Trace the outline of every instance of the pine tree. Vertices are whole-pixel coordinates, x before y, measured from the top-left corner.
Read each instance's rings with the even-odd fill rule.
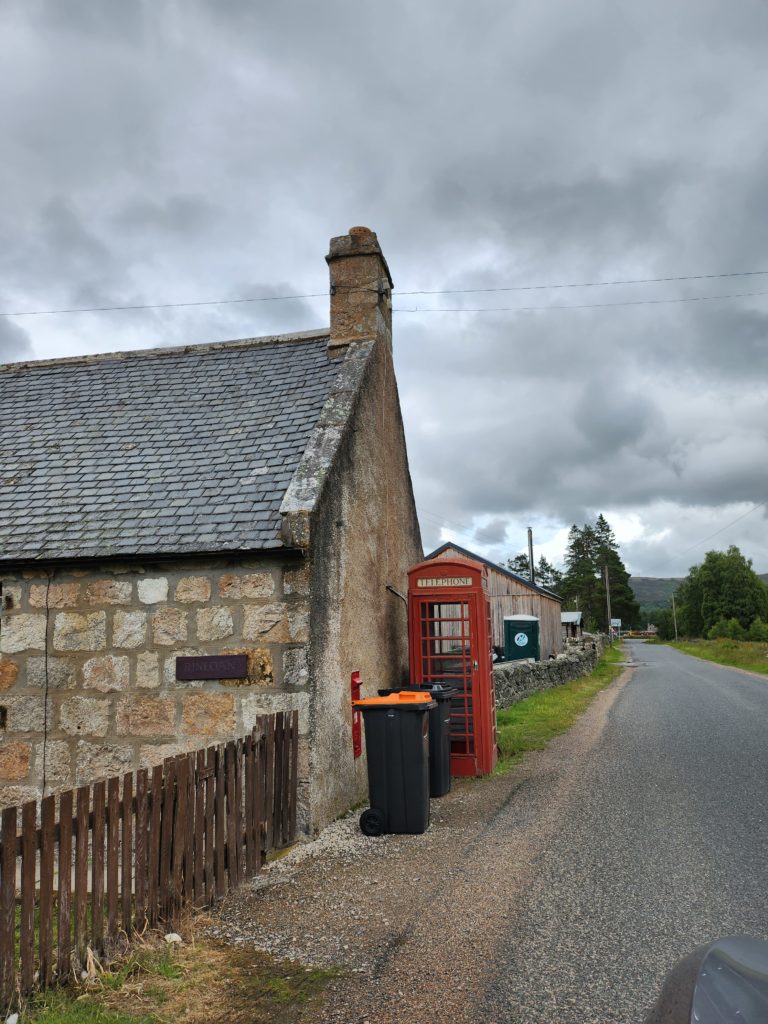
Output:
[[[604,574],[607,566],[610,591],[612,617],[621,619],[625,628],[639,623],[640,609],[629,582],[630,576],[621,558],[617,541],[611,528],[604,516],[600,514],[597,519],[594,530],[597,543],[596,552],[597,568],[600,574],[604,609],[601,618],[607,631],[609,624],[607,620],[607,607],[605,591]]]
[[[581,530],[574,524],[571,528],[565,557],[566,571],[559,589],[567,607],[582,611],[587,629],[608,629],[604,571],[607,565],[611,596],[612,616],[621,619],[627,626],[636,624],[640,616],[640,609],[629,583],[630,576],[621,558],[615,536],[605,517],[600,513],[593,527],[585,523]]]
[[[528,579],[530,578],[529,567],[529,561],[527,553],[521,553],[507,560],[507,568],[516,573]]]
[[[557,569],[541,554],[536,569],[536,583],[543,587],[558,593],[562,584],[563,574]]]
[[[574,524],[571,528],[565,555],[566,570],[562,581],[561,592],[566,607],[583,612],[586,629],[591,630],[598,626],[600,610],[600,584],[595,566],[596,540],[593,528],[586,524],[580,529]]]

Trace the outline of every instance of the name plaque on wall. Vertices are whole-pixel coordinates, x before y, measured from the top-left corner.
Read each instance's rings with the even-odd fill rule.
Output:
[[[248,674],[248,660],[247,655],[222,655],[218,656],[181,656],[176,658],[176,679],[181,680],[206,680],[246,678]]]

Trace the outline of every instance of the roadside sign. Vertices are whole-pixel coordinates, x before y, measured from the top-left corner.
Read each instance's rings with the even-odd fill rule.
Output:
[[[620,629],[622,624],[621,618],[612,618],[610,621],[610,626]]]

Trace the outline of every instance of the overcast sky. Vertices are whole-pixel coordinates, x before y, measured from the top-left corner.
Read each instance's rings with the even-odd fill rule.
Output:
[[[609,0],[421,0],[417,2],[204,0],[4,0],[0,9],[2,157],[0,161],[0,310],[13,311],[327,292],[327,239],[361,223],[377,231],[399,291],[507,287],[768,270],[768,4],[763,0],[651,0],[643,4]],[[523,549],[528,524],[535,528],[538,549],[559,562],[568,525],[604,512],[617,531],[628,567],[636,575],[680,575],[710,548],[736,542],[761,571],[768,571],[767,509],[748,510],[768,499],[768,295],[687,303],[518,311],[514,307],[612,303],[768,291],[768,275],[621,286],[395,297],[395,354],[412,472],[426,550],[449,538],[498,559]],[[0,361],[229,339],[326,325],[326,298],[186,309],[0,318]],[[513,307],[496,312],[425,312],[461,308]]]

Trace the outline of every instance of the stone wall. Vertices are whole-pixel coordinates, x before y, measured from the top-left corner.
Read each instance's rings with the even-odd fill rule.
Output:
[[[302,559],[266,558],[250,561],[180,561],[163,565],[114,565],[91,569],[58,569],[50,580],[41,569],[1,575],[0,642],[0,806],[40,796],[44,772],[47,793],[162,761],[164,757],[243,734],[253,727],[257,715],[275,710],[300,709],[301,769],[307,774],[308,691],[307,646],[309,635],[309,572]],[[248,655],[248,678],[237,680],[180,682],[175,679],[176,657],[226,653]]]
[[[496,704],[498,709],[506,708],[537,692],[557,686],[586,675],[593,671],[608,639],[600,635],[584,639],[583,646],[570,646],[569,650],[554,659],[540,662],[505,662],[494,666]]]

